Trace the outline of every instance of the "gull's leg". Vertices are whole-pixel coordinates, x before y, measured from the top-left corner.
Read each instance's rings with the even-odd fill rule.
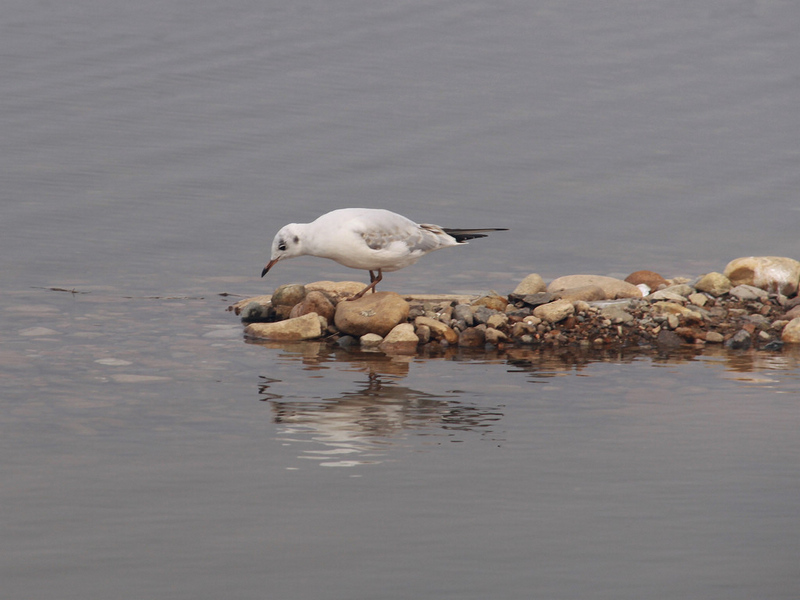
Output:
[[[350,301],[358,299],[362,297],[367,291],[372,290],[373,294],[375,291],[375,287],[382,279],[382,270],[378,268],[378,273],[377,278],[371,269],[369,272],[370,274],[370,284],[361,291],[355,295],[347,299]]]

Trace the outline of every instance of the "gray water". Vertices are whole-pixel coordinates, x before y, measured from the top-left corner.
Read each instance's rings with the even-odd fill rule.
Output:
[[[0,20],[0,391],[0,577],[4,598],[721,598],[797,598],[800,591],[800,356],[794,348],[775,353],[713,350],[608,353],[458,352],[403,359],[330,348],[323,344],[247,345],[229,303],[291,281],[364,278],[365,274],[311,257],[287,261],[258,279],[277,228],[343,206],[388,207],[419,221],[458,227],[510,227],[512,231],[433,255],[384,279],[383,289],[407,292],[509,292],[527,273],[623,275],[647,267],[668,277],[720,270],[734,257],[761,254],[799,257],[800,111],[800,4],[779,1],[637,2],[167,2],[12,2]]]

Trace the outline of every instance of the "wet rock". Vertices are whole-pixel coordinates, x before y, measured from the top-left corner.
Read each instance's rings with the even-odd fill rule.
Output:
[[[416,333],[418,340],[419,344],[426,344],[430,342],[431,338],[431,331],[429,327],[425,325],[421,325],[415,328]]]
[[[508,337],[505,333],[491,327],[487,327],[485,331],[485,342],[496,346],[501,343],[507,341]]]
[[[375,348],[379,346],[383,341],[383,337],[379,335],[371,333],[369,333],[362,336],[359,340],[359,344],[361,348]]]
[[[394,327],[386,336],[378,348],[382,351],[388,354],[415,354],[417,350],[418,338],[414,330],[414,326],[409,323],[401,323]]]
[[[670,330],[663,329],[657,334],[656,342],[659,348],[664,349],[675,348],[683,345],[684,341],[678,334]]]
[[[725,343],[725,346],[730,349],[745,349],[750,348],[752,336],[748,331],[741,329]]]
[[[556,323],[574,314],[574,307],[571,301],[565,300],[556,300],[554,302],[536,307],[533,312],[534,316],[550,323]]]
[[[740,257],[730,262],[724,270],[724,275],[728,277],[734,286],[743,284],[750,285],[772,292],[779,292],[787,296],[792,296],[797,293],[800,280],[800,261],[785,257],[764,256],[756,257]]]
[[[251,302],[240,309],[239,313],[242,321],[247,322],[264,321],[271,320],[275,313],[270,303],[264,304],[256,302]]]
[[[595,275],[571,275],[558,278],[552,281],[547,288],[548,292],[554,293],[573,288],[588,286],[598,286],[603,290],[606,299],[633,298],[642,298],[641,290],[633,284],[611,277]]]
[[[289,316],[292,318],[313,312],[326,319],[328,323],[332,322],[335,312],[335,308],[333,304],[322,292],[314,290],[307,293],[304,299],[292,308]]]
[[[607,300],[607,295],[603,288],[596,285],[587,285],[567,289],[554,292],[551,294],[554,298],[571,302],[589,302]]]
[[[666,279],[658,273],[647,270],[641,270],[630,274],[624,281],[633,285],[638,286],[642,284],[646,285],[653,291],[657,291],[663,287],[669,286]]]
[[[312,339],[320,337],[323,333],[323,328],[319,317],[315,312],[299,317],[272,323],[252,323],[245,328],[244,332],[246,336],[261,339],[280,340],[291,341]]]
[[[706,332],[705,339],[706,343],[713,343],[718,344],[724,342],[724,336],[719,333],[714,331]]]
[[[701,277],[695,285],[696,290],[710,294],[711,296],[718,297],[728,292],[733,287],[730,280],[723,274],[716,272],[712,272]]]
[[[379,292],[372,294],[368,294],[361,298],[354,301],[341,301],[336,307],[334,318],[335,325],[341,332],[359,337],[369,333],[385,336],[397,325],[405,321],[409,313],[410,306],[402,297],[393,292]]]
[[[504,311],[508,303],[508,300],[496,294],[490,294],[477,299],[471,304],[475,307],[482,306],[498,311]]]
[[[518,285],[512,293],[512,295],[519,296],[523,296],[545,292],[547,287],[543,279],[539,274],[534,273],[525,277]]]
[[[783,329],[781,335],[781,341],[785,343],[791,343],[793,344],[800,343],[800,318],[793,318]]]
[[[471,327],[466,329],[459,335],[458,344],[461,347],[469,347],[476,348],[485,346],[485,330],[481,328]]]
[[[298,284],[286,284],[278,287],[272,294],[272,305],[276,308],[280,306],[288,306],[290,309],[303,300],[306,294],[306,290],[305,286]]]
[[[440,340],[443,339],[450,344],[457,344],[459,335],[451,328],[438,320],[423,316],[415,319],[414,327],[426,326],[430,328],[432,339]]]
[[[764,290],[758,287],[746,284],[740,284],[730,289],[730,295],[744,301],[751,301],[763,299],[768,299],[768,293]]]

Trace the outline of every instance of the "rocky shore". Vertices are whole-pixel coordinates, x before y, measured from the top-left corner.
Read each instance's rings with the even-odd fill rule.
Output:
[[[244,334],[247,338],[290,341],[324,339],[330,343],[391,353],[414,354],[424,348],[456,346],[467,348],[508,347],[653,348],[714,344],[733,349],[757,348],[777,351],[785,344],[800,344],[800,261],[783,257],[744,257],[731,261],[722,272],[708,273],[694,279],[679,277],[669,279],[650,271],[638,271],[623,279],[592,275],[569,275],[547,283],[537,274],[528,275],[508,296],[493,292],[484,296],[444,295],[403,296],[393,292],[377,292],[353,301],[346,301],[363,288],[364,283],[323,281],[302,285],[282,285],[271,295],[244,299],[229,307],[245,324]]]

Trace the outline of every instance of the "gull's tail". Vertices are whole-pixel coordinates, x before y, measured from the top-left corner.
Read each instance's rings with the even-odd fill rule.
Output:
[[[445,233],[455,238],[458,243],[463,243],[467,240],[486,237],[489,232],[498,231],[507,231],[507,228],[493,228],[471,229],[461,229],[441,228]]]

